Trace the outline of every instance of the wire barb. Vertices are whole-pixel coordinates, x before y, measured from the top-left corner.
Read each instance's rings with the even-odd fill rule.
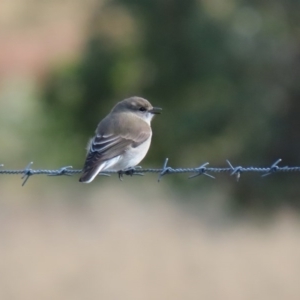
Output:
[[[244,169],[240,166],[234,167],[233,166],[230,162],[229,160],[226,160],[232,170],[231,174],[230,174],[231,176],[236,175],[236,181],[238,182],[241,176],[241,174],[243,170]]]
[[[168,158],[166,158],[162,169],[158,178],[158,182],[160,182],[162,177],[168,173],[172,172],[173,170],[171,167],[167,167],[168,162]]]
[[[73,174],[69,172],[71,168],[72,169],[74,168],[71,166],[65,166],[67,167],[63,167],[59,169],[56,173],[51,174],[47,174],[47,176],[61,176],[63,175],[68,176],[72,176]]]
[[[278,163],[279,164],[282,160],[283,159],[279,159],[274,163],[273,163],[267,172],[267,173],[264,174],[260,177],[265,177],[270,175],[278,171],[279,169]]]
[[[201,175],[204,175],[213,179],[215,179],[215,177],[210,174],[209,174],[206,172],[207,170],[206,166],[210,163],[208,162],[205,163],[201,165],[201,166],[197,168],[198,173],[194,175],[189,176],[188,178],[191,179],[197,177]]]
[[[23,181],[22,186],[24,186],[28,180],[30,176],[34,175],[33,174],[31,169],[30,168],[30,167],[33,163],[34,162],[30,162],[26,167],[23,172],[25,174],[20,178],[25,180]]]

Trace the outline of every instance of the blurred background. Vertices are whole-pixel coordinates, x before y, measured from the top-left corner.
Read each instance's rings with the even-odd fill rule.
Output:
[[[0,8],[0,162],[8,169],[22,169],[32,160],[33,168],[54,169],[69,165],[81,169],[85,158],[85,147],[99,120],[105,116],[116,102],[133,95],[146,97],[153,105],[163,107],[163,114],[153,121],[153,137],[150,151],[142,163],[143,167],[161,167],[167,156],[171,167],[196,167],[208,161],[213,166],[226,166],[226,158],[234,165],[268,167],[279,158],[283,159],[282,165],[300,166],[300,84],[300,2],[293,0],[282,1],[158,0],[85,0],[53,1],[23,0],[1,0]],[[121,183],[116,176],[110,178],[100,177],[88,185],[79,184],[78,176],[60,177],[34,176],[23,188],[19,176],[0,175],[0,299],[285,299],[300,299],[300,226],[299,219],[300,199],[299,174],[282,174],[261,178],[256,174],[243,174],[239,182],[227,175],[217,175],[216,181],[202,176],[188,181],[186,174],[165,176],[160,184],[152,173],[142,177],[125,177]]]

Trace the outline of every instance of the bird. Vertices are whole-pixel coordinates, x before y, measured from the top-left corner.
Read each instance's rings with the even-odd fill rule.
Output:
[[[151,121],[154,115],[161,113],[162,109],[158,107],[153,107],[149,101],[140,97],[135,96],[123,100],[119,102],[114,106],[109,114],[105,118],[101,120],[96,129],[94,137],[89,141],[87,149],[87,155],[79,181],[83,183],[91,183],[100,171],[121,171],[132,168],[138,165],[146,155],[150,146],[152,136]]]

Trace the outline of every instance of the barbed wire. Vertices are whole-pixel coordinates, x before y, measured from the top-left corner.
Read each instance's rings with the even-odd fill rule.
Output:
[[[102,176],[109,176],[112,174],[118,174],[120,180],[122,180],[123,175],[130,175],[128,176],[138,175],[142,176],[146,173],[159,173],[158,182],[160,182],[163,176],[168,174],[185,173],[193,173],[187,178],[191,179],[203,175],[213,179],[216,178],[209,173],[230,173],[231,176],[235,175],[237,182],[240,178],[242,173],[252,172],[259,173],[264,173],[260,176],[265,177],[272,174],[280,172],[300,172],[300,166],[290,167],[289,166],[279,167],[278,164],[283,160],[279,159],[270,166],[268,167],[247,167],[237,166],[235,167],[227,160],[228,167],[206,167],[210,164],[207,162],[195,168],[173,168],[168,166],[168,158],[166,158],[162,168],[150,168],[144,169],[139,166],[121,171],[106,171],[97,175]],[[50,176],[70,176],[81,173],[82,169],[75,169],[71,166],[65,166],[55,170],[39,169],[31,169],[33,162],[30,162],[24,169],[12,170],[0,169],[0,174],[13,175],[22,174],[21,179],[24,179],[22,186],[24,186],[29,178],[34,175],[40,175],[42,174]],[[2,163],[0,167],[4,166]]]

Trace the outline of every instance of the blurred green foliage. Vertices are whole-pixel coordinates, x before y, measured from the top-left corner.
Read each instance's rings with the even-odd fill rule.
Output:
[[[153,121],[154,136],[151,148],[143,166],[160,166],[165,157],[170,157],[170,166],[179,167],[196,166],[208,161],[214,166],[225,165],[225,160],[229,159],[234,164],[261,166],[271,165],[277,158],[282,158],[286,165],[300,165],[300,131],[300,86],[298,82],[300,77],[300,2],[291,0],[283,1],[263,1],[173,0],[168,1],[156,0],[114,0],[94,11],[90,21],[85,48],[80,61],[61,66],[50,74],[45,84],[43,98],[44,107],[49,123],[47,135],[57,136],[59,132],[69,158],[80,163],[84,160],[84,144],[93,133],[99,120],[104,117],[116,102],[129,96],[138,95],[149,99],[152,104],[163,108],[163,115]],[[262,180],[255,175],[243,175],[239,184],[227,179],[226,184],[231,185],[232,207],[265,211],[284,205],[291,205],[299,209],[299,175],[279,174]],[[201,190],[208,179],[197,179],[193,182],[176,178],[185,192],[192,187]],[[66,164],[65,156],[60,162]]]

